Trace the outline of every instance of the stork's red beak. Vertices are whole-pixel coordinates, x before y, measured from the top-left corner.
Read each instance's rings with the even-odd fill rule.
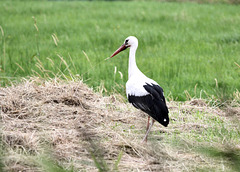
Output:
[[[124,44],[118,48],[111,56],[111,58],[118,54],[120,52],[126,49],[127,48],[129,47]]]

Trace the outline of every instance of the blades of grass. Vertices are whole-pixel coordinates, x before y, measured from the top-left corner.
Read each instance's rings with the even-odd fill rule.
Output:
[[[59,41],[56,35],[54,34],[51,35],[54,42],[57,47],[58,45],[58,43]]]
[[[24,68],[16,62],[14,63],[24,72],[25,72]]]
[[[237,65],[240,69],[240,65],[238,63],[234,62],[236,66]]]
[[[3,67],[2,66],[4,72],[5,70],[6,60],[6,56],[5,43],[4,31],[1,25],[0,28],[2,34],[2,38],[3,52],[3,60],[2,58],[1,63]],[[1,72],[1,67],[0,70]]]
[[[191,100],[192,98],[190,94],[186,89],[184,92],[186,96],[187,101],[188,100]]]
[[[56,55],[60,58],[61,62],[64,62],[62,63],[66,66],[65,71],[68,70],[68,73],[71,74],[72,74],[72,72],[69,68],[69,66],[62,56],[58,54]]]
[[[68,170],[63,168],[65,167],[63,167],[56,162],[54,160],[47,157],[42,157],[44,158],[40,158],[42,159],[36,163],[38,163],[40,167],[44,169],[44,171],[51,172],[73,172],[73,170]]]
[[[118,168],[120,162],[123,154],[123,151],[121,150],[116,161],[114,165],[114,167],[113,171],[119,171]]]
[[[68,55],[68,56],[71,62],[73,67],[74,67],[74,71],[77,72],[75,65],[69,52]]]
[[[102,157],[98,157],[92,152],[91,151],[91,156],[93,160],[95,165],[99,171],[100,172],[104,172],[109,171],[109,169],[105,161],[104,161]]]
[[[89,63],[91,67],[92,69],[93,67],[93,66],[87,54],[83,51],[82,51],[84,55]]]
[[[36,37],[36,41],[37,53],[38,57],[40,57],[40,53],[39,42],[39,30],[37,25],[37,21],[35,17],[33,15],[32,18],[34,21],[34,26],[37,32],[35,36]]]

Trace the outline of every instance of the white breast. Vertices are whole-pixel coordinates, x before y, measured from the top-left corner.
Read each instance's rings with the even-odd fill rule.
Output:
[[[153,82],[153,84],[157,84],[158,85],[155,81],[147,77],[142,73],[138,73],[130,77],[126,84],[126,93],[128,98],[128,95],[140,96],[144,96],[148,94],[149,94],[145,89],[143,86],[147,83],[151,85]]]

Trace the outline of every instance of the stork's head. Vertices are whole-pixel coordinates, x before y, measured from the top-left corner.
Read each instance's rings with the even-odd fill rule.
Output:
[[[124,45],[122,45],[112,54],[111,58],[116,55],[120,52],[130,47],[134,47],[137,48],[138,44],[138,40],[137,38],[133,36],[130,36],[126,38],[123,44]]]

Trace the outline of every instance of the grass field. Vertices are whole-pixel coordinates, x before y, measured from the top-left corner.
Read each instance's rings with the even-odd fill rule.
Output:
[[[53,2],[11,2],[5,1],[0,3],[0,82],[2,86],[23,76],[43,74],[52,77],[68,71],[61,58],[65,59],[68,67],[73,73],[81,75],[87,84],[95,88],[103,83],[109,92],[115,89],[124,94],[124,87],[127,80],[128,52],[123,53],[112,59],[105,61],[123,42],[128,35],[135,35],[139,40],[139,48],[137,52],[137,65],[145,74],[158,82],[164,89],[167,97],[179,100],[185,100],[188,96],[205,98],[212,95],[223,101],[232,98],[234,92],[240,88],[240,69],[235,63],[240,64],[240,29],[240,7],[226,4],[167,3],[153,2]],[[118,70],[115,75],[115,65]],[[122,78],[118,71],[124,74]]]

